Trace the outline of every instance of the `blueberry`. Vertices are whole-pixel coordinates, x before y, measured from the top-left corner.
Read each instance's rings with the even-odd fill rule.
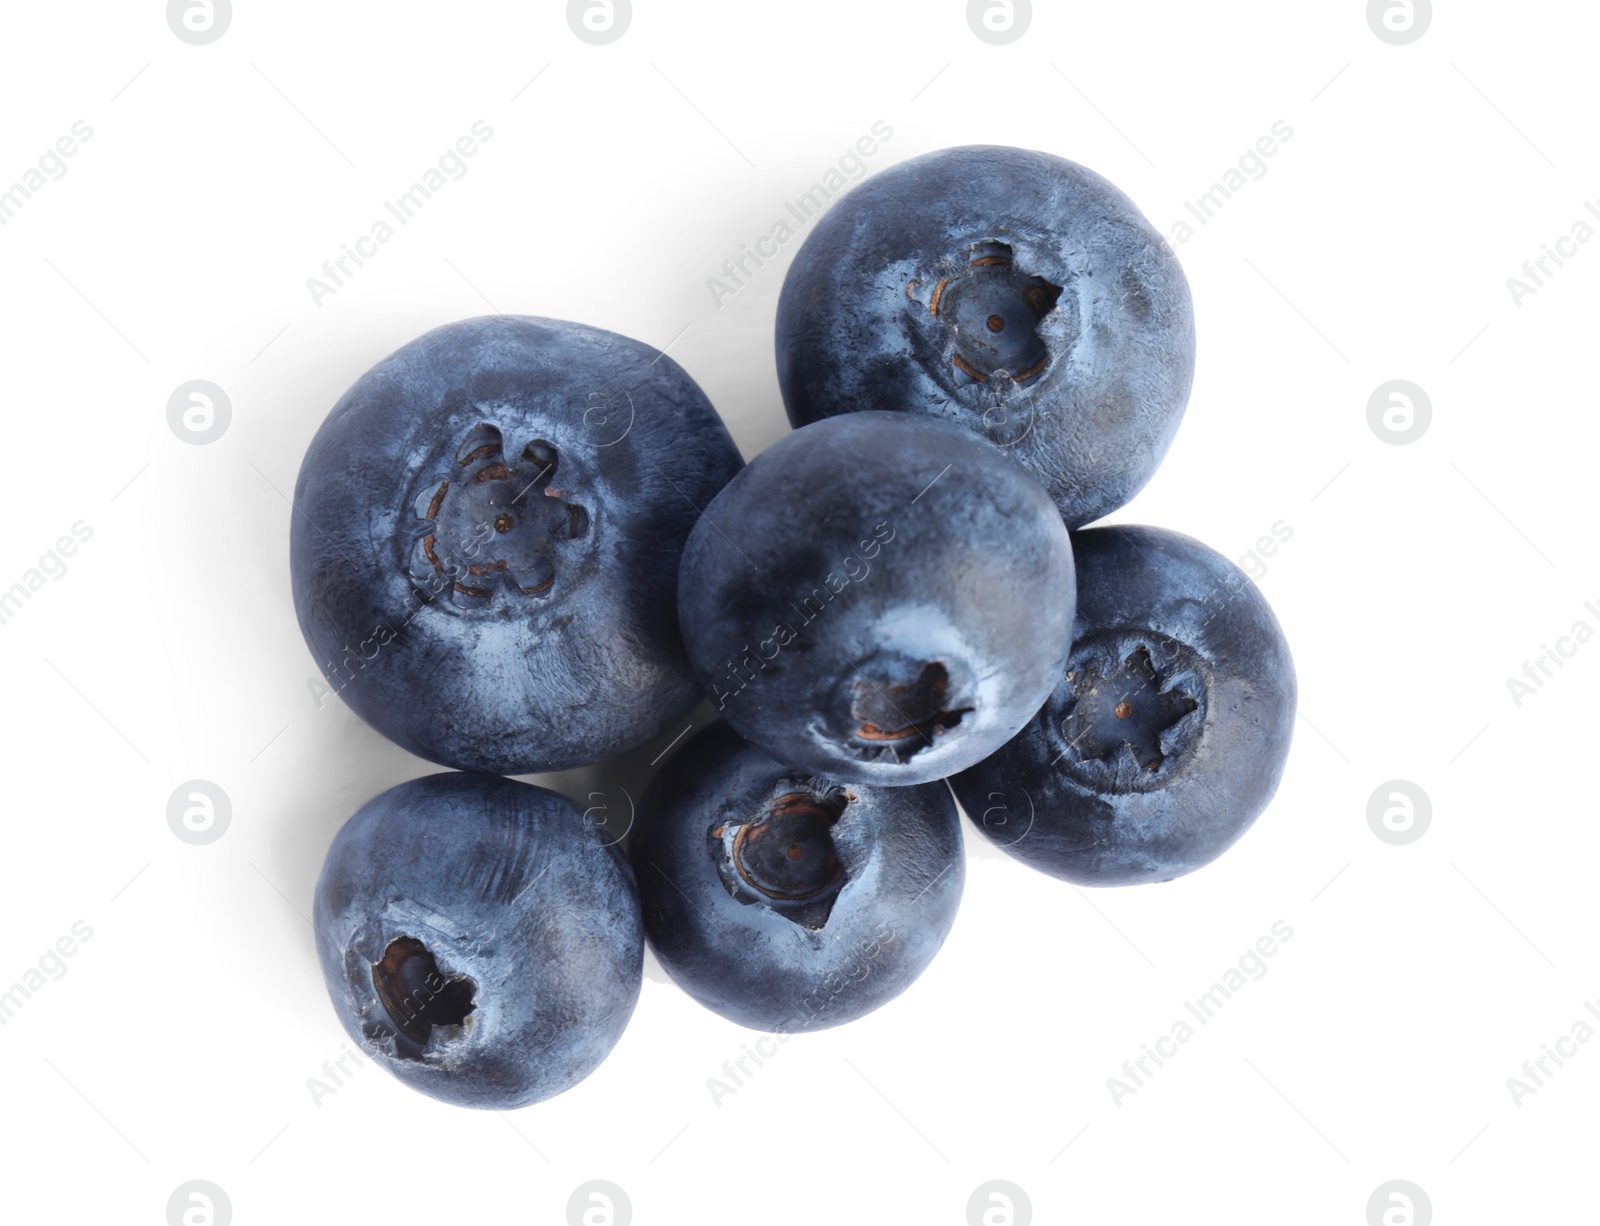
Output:
[[[1074,534],[1079,600],[1070,658],[1050,699],[1024,730],[994,756],[950,781],[974,825],[1009,853],[1051,875],[1082,885],[1117,885],[1168,880],[1206,865],[1237,841],[1270,801],[1284,769],[1296,711],[1297,685],[1293,662],[1277,620],[1254,584],[1226,558],[1187,536],[1156,528],[1117,525]]]
[[[642,799],[632,852],[650,944],[673,979],[702,1004],[732,1021],[757,1029],[788,1032],[822,1029],[856,1019],[901,994],[930,963],[953,923],[965,879],[959,817],[943,783],[901,788],[859,787],[784,766],[719,722],[692,738],[656,777]]]
[[[764,451],[713,500],[685,547],[680,581],[680,618],[690,658],[716,709],[735,729],[781,760],[848,782],[908,785],[936,780],[978,762],[1015,734],[1046,699],[1065,659],[1073,608],[1074,579],[1069,535],[1044,489],[993,446],[952,425],[924,417],[888,412],[866,412],[828,419],[793,432]]]
[[[679,555],[693,520],[743,462],[701,389],[673,361],[646,344],[581,324],[501,315],[448,324],[405,346],[365,374],[336,405],[309,447],[297,484],[291,541],[293,590],[302,631],[330,686],[372,726],[413,753],[448,766],[506,774],[538,773],[600,761],[656,735],[699,700],[673,616]]]
[[[999,146],[971,146],[931,152],[887,169],[852,190],[820,220],[794,258],[779,299],[776,338],[779,383],[791,422],[798,425],[863,408],[928,413],[964,425],[1005,448],[1044,482],[1071,528],[1088,523],[1126,503],[1148,482],[1173,439],[1190,394],[1195,346],[1193,311],[1186,279],[1162,237],[1119,189],[1083,166],[1049,154]]]
[[[333,840],[316,887],[314,920],[322,971],[339,1019],[352,1038],[401,1082],[443,1101],[476,1108],[507,1109],[542,1101],[571,1087],[595,1070],[617,1042],[635,1007],[642,979],[643,936],[639,901],[631,868],[609,837],[563,796],[540,787],[483,774],[441,773],[393,787],[363,806]]]

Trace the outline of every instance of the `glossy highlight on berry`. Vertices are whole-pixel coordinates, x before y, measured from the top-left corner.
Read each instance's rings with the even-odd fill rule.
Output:
[[[1046,698],[1064,661],[1075,598],[1070,536],[1044,490],[993,446],[948,423],[908,414],[866,412],[831,418],[793,432],[763,452],[711,502],[686,545],[680,579],[680,622],[691,661],[721,718],[776,757],[840,781],[905,786],[931,782],[976,763],[1020,729]]]

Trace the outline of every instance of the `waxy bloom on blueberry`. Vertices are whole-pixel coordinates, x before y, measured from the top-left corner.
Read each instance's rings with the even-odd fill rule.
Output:
[[[1087,168],[1051,154],[1001,146],[969,146],[930,152],[883,171],[853,189],[822,217],[797,253],[780,294],[775,332],[779,382],[793,424],[867,409],[929,414],[961,425],[999,445],[1044,483],[1070,527],[1080,527],[1127,503],[1150,479],[1174,437],[1189,397],[1195,357],[1194,318],[1187,281],[1165,241],[1123,192]]]
[[[929,965],[952,925],[964,882],[959,816],[943,783],[891,789],[845,784],[780,763],[720,722],[689,740],[652,782],[639,806],[639,823],[632,850],[649,942],[670,974],[693,998],[725,1017],[752,1028],[788,1032],[822,1029],[856,1019],[899,995]]]
[[[723,718],[775,757],[842,781],[901,786],[939,780],[984,758],[1019,730],[1049,694],[1065,656],[1074,606],[1071,546],[1066,528],[1044,489],[994,447],[955,426],[916,415],[872,412],[827,419],[793,432],[764,451],[710,503],[685,548],[680,581],[680,619],[691,662]]]
[[[367,372],[339,401],[312,441],[299,475],[291,533],[291,572],[299,623],[330,688],[379,731],[418,755],[456,768],[512,774],[555,770],[602,761],[655,736],[699,701],[674,616],[679,556],[693,521],[743,462],[712,406],[684,370],[652,347],[593,327],[536,318],[495,316],[446,325],[410,343]]]
[[[314,922],[323,974],[340,1023],[373,1059],[409,1086],[449,1103],[492,1109],[516,1108],[557,1095],[590,1074],[614,1047],[633,1011],[641,986],[643,941],[639,902],[631,868],[608,834],[561,794],[486,774],[442,773],[398,785],[369,802],[339,831],[327,854],[315,894]]]
[[[1055,690],[1034,719],[1001,751],[950,781],[974,825],[1012,855],[1052,875],[1083,885],[1115,885],[1168,880],[1211,862],[1243,835],[1270,801],[1285,767],[1298,697],[1294,666],[1276,618],[1255,585],[1236,565],[1194,539],[1163,529],[1119,525],[1074,533],[1079,601],[1071,651]]]

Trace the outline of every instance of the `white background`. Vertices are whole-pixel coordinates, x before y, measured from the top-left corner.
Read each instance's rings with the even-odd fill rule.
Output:
[[[1594,7],[1449,3],[1410,46],[1380,41],[1360,4],[1039,3],[1022,38],[990,46],[954,0],[766,5],[637,0],[625,35],[599,47],[576,38],[559,3],[238,3],[222,39],[190,46],[144,1],[7,6],[0,35],[0,191],[81,120],[94,134],[0,229],[0,352],[8,465],[0,588],[19,582],[78,520],[93,536],[0,627],[8,797],[0,982],[18,981],[79,920],[94,933],[0,1028],[7,1217],[19,1221],[162,1222],[173,1189],[199,1178],[224,1188],[237,1223],[374,1220],[564,1223],[573,1189],[593,1178],[625,1188],[635,1222],[966,1222],[969,1195],[992,1178],[1024,1188],[1036,1222],[1364,1223],[1373,1190],[1396,1178],[1422,1187],[1438,1223],[1589,1220],[1600,1043],[1589,1043],[1519,1106],[1506,1083],[1600,999],[1594,957],[1596,645],[1583,644],[1519,707],[1506,680],[1595,611],[1593,330],[1600,244],[1590,243],[1518,306],[1506,284],[1600,197],[1592,118]],[[451,1109],[406,1090],[369,1063],[320,1101],[307,1084],[348,1047],[324,995],[307,917],[321,856],[339,823],[379,790],[434,768],[387,744],[334,700],[319,710],[288,590],[288,501],[302,451],[328,407],[374,361],[433,325],[493,310],[574,318],[670,348],[724,414],[747,457],[786,431],[770,349],[775,299],[798,240],[719,308],[706,283],[878,121],[894,129],[869,171],[943,145],[1005,142],[1065,154],[1112,178],[1163,231],[1280,119],[1294,135],[1179,251],[1197,304],[1200,353],[1190,411],[1164,468],[1119,520],[1176,527],[1241,560],[1280,520],[1293,534],[1257,571],[1299,663],[1302,713],[1282,791],[1247,839],[1207,871],[1160,887],[1087,893],[1035,874],[970,837],[967,897],[945,951],[905,996],[853,1026],[793,1040],[720,1106],[706,1084],[755,1037],[693,1004],[651,964],[632,1027],[595,1075],[558,1100],[504,1116]],[[468,168],[334,295],[316,304],[306,282],[479,119],[494,130]],[[1107,1084],[1280,919],[1294,936],[1195,1038],[1120,1105]],[[225,389],[233,419],[217,442],[193,446],[168,427],[168,396],[194,378]],[[1416,443],[1394,446],[1368,425],[1368,397],[1393,378],[1426,389],[1432,424]],[[168,796],[198,778],[232,799],[224,837],[193,847],[167,827]],[[1368,798],[1397,778],[1431,799],[1432,826],[1407,846],[1374,835]]]

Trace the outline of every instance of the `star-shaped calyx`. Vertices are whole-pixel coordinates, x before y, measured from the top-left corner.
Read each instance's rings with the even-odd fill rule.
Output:
[[[523,597],[542,596],[553,587],[565,545],[589,535],[590,513],[553,483],[561,457],[548,441],[532,439],[514,456],[508,456],[500,429],[483,423],[469,431],[456,450],[452,471],[423,483],[415,501],[414,543],[407,564],[414,583],[448,593],[451,604],[464,609],[488,606],[500,591]]]
[[[1058,302],[1063,288],[1017,267],[1011,245],[988,239],[971,245],[962,271],[936,280],[928,290],[920,280],[908,287],[908,296],[925,303],[933,317],[946,329],[951,347],[950,361],[970,385],[1000,376],[1021,385],[1041,375],[1049,364],[1050,352],[1037,327]]]
[[[1080,762],[1095,761],[1111,762],[1126,751],[1141,771],[1159,771],[1167,755],[1163,736],[1199,706],[1195,698],[1180,684],[1170,684],[1157,668],[1149,646],[1142,644],[1111,658],[1096,654],[1076,661],[1068,677],[1072,691],[1061,726],[1070,755]]]

